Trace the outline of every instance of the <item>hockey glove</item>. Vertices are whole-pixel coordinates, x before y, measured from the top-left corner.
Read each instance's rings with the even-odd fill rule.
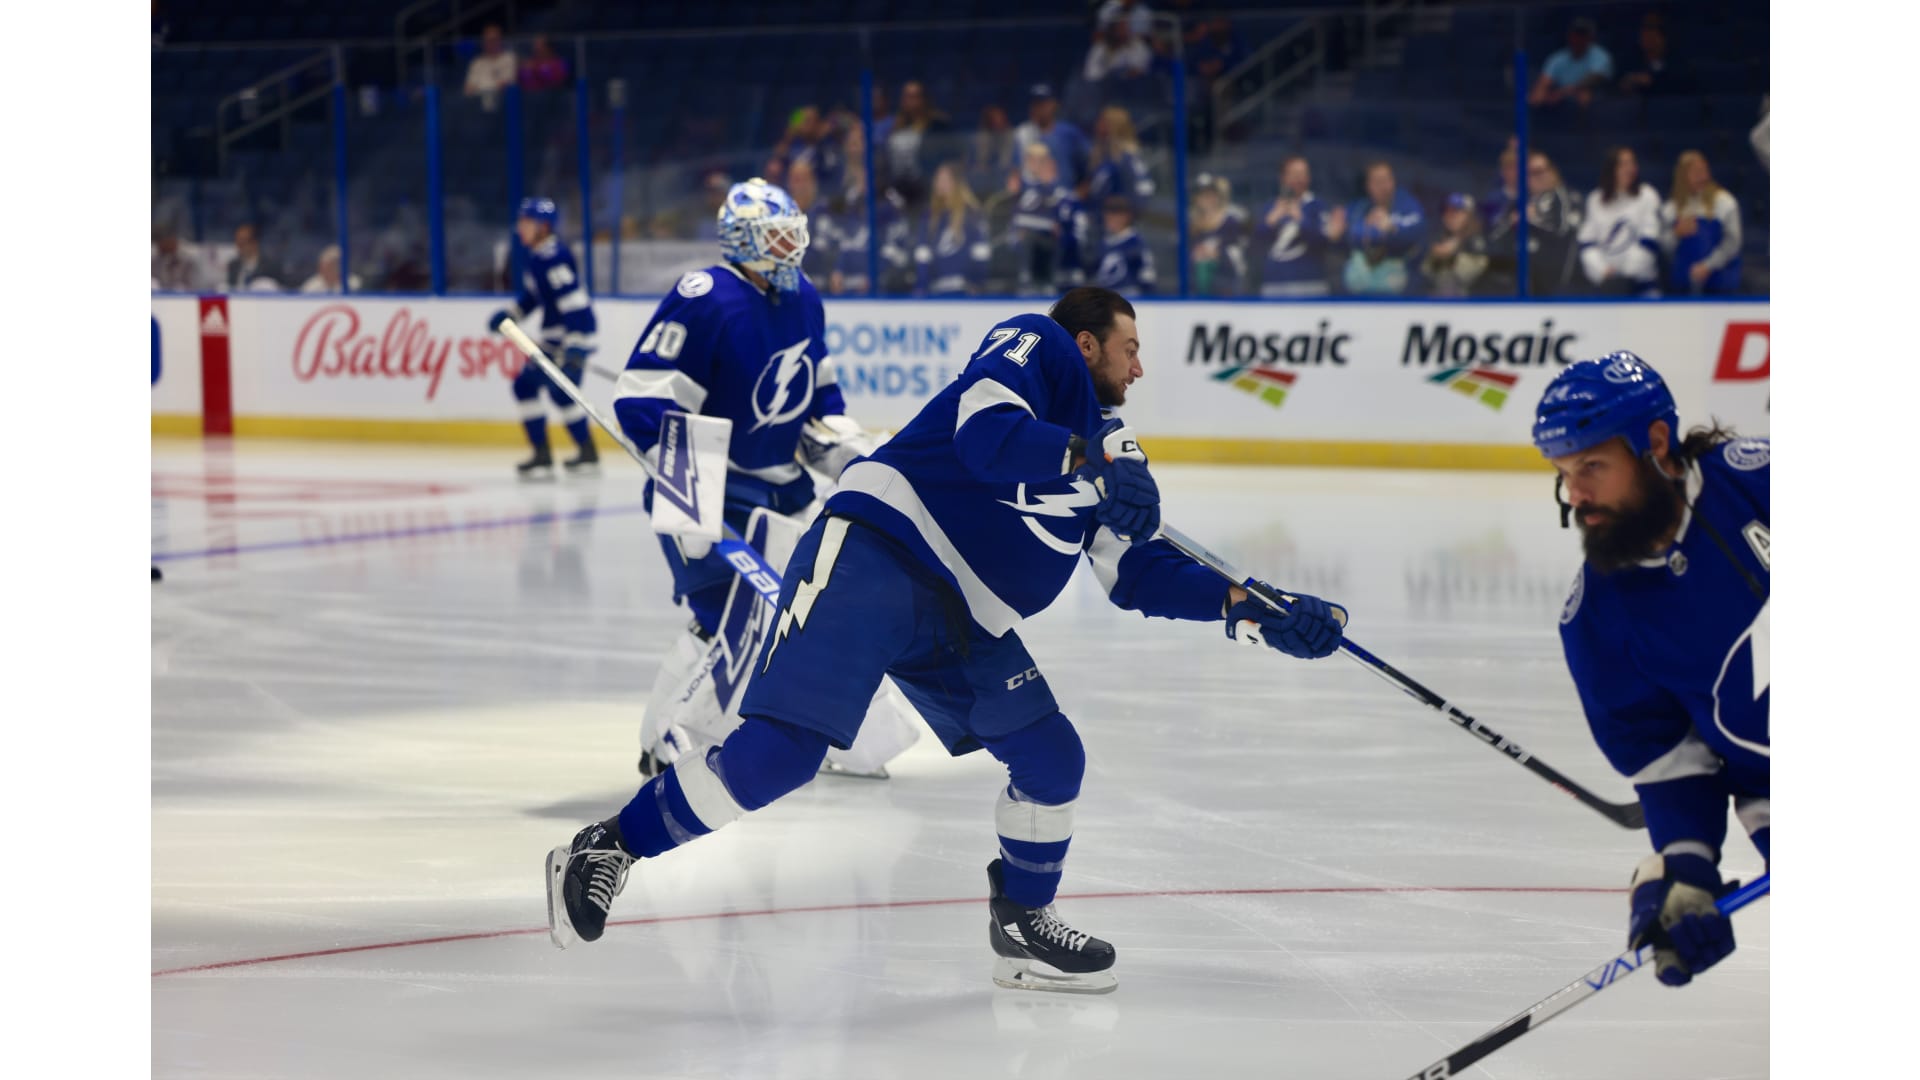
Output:
[[[1147,468],[1147,461],[1132,430],[1119,419],[1112,419],[1102,426],[1088,448],[1086,467],[1100,498],[1093,512],[1094,519],[1134,545],[1150,541],[1160,526],[1159,495],[1156,483]]]
[[[883,440],[867,431],[851,418],[841,414],[831,414],[810,419],[802,428],[796,450],[799,459],[806,465],[836,481],[847,465],[856,459],[874,452]]]
[[[1231,640],[1248,644],[1264,644],[1296,658],[1317,659],[1331,655],[1340,645],[1346,618],[1345,608],[1306,594],[1293,596],[1286,612],[1282,613],[1257,597],[1250,595],[1226,609],[1226,635]]]
[[[1716,909],[1714,900],[1732,891],[1738,883],[1723,883],[1716,867],[1703,856],[1687,854],[1665,856],[1655,853],[1638,865],[1632,880],[1629,947],[1654,946],[1657,978],[1668,986],[1682,986],[1730,954],[1736,948],[1731,921]]]

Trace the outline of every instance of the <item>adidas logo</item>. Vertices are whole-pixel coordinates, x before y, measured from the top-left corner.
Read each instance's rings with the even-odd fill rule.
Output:
[[[226,336],[228,332],[228,326],[222,307],[209,307],[203,317],[200,329],[202,334],[208,336]]]
[[[1026,947],[1028,944],[1017,922],[1012,922],[1001,925],[1002,932],[1019,946]]]

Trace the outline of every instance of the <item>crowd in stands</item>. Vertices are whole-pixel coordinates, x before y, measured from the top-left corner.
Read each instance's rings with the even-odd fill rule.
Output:
[[[1140,0],[1105,0],[1092,10],[1085,54],[1051,80],[1025,86],[1020,100],[993,101],[964,117],[951,115],[920,78],[875,88],[870,130],[850,102],[803,103],[786,115],[785,129],[756,164],[708,165],[678,184],[684,198],[661,200],[601,229],[597,239],[712,241],[715,214],[730,184],[757,174],[786,187],[810,219],[806,271],[825,294],[911,296],[1048,295],[1087,281],[1139,296],[1176,293],[1180,274],[1164,260],[1185,259],[1192,296],[1290,298],[1333,296],[1513,297],[1520,286],[1521,156],[1512,140],[1472,190],[1438,189],[1413,160],[1338,158],[1316,192],[1314,141],[1303,139],[1304,153],[1243,154],[1228,168],[1195,167],[1186,186],[1189,205],[1176,207],[1170,112],[1170,56],[1184,54],[1195,124],[1206,125],[1207,89],[1251,53],[1229,18],[1183,10],[1183,41]],[[1742,293],[1742,203],[1717,181],[1705,152],[1689,148],[1671,161],[1644,161],[1625,144],[1595,148],[1590,160],[1557,160],[1536,146],[1524,161],[1527,290],[1530,295],[1688,296]],[[1576,127],[1597,102],[1698,93],[1690,65],[1668,42],[1666,21],[1652,13],[1640,22],[1637,54],[1617,66],[1589,17],[1569,19],[1564,43],[1524,86],[1536,132]],[[154,231],[153,275],[156,288],[325,292],[341,288],[340,250],[328,247],[305,280],[262,251],[258,231],[250,223],[235,230],[232,254],[204,267],[167,228]],[[509,85],[532,94],[570,85],[569,65],[541,37],[521,56],[489,25],[466,67],[463,94],[491,112]],[[1764,107],[1751,146],[1763,169],[1769,147]],[[1186,215],[1187,249],[1173,245],[1180,214]],[[1234,199],[1236,186],[1261,195],[1248,206]],[[401,289],[389,273],[375,288]],[[372,264],[356,245],[355,267]]]

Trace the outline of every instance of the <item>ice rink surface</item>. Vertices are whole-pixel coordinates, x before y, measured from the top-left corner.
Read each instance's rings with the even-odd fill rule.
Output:
[[[927,736],[881,782],[829,777],[691,847],[636,866],[605,939],[559,952],[547,941],[541,863],[547,849],[632,796],[639,715],[660,654],[684,620],[640,504],[639,470],[612,457],[600,479],[525,486],[512,477],[513,450],[155,441],[152,551],[168,578],[152,589],[152,1054],[157,1077],[1191,1078],[1403,1079],[1624,948],[1626,879],[1647,847],[1342,657],[1309,663],[1227,645],[1218,626],[1150,620],[1110,607],[1084,569],[1058,603],[1021,631],[1090,755],[1060,907],[1068,921],[1116,944],[1119,990],[1099,998],[1001,990],[991,985],[984,902],[1000,768],[983,754],[953,760]],[[1609,799],[1632,798],[1592,745],[1560,657],[1556,619],[1579,556],[1542,475],[1166,466],[1157,467],[1168,519],[1254,574],[1349,605],[1352,638]],[[1764,900],[1738,919],[1739,952],[1684,991],[1640,974],[1492,1056],[1472,1077],[1728,1080],[1768,1075],[1768,912]],[[1735,825],[1725,870],[1744,879],[1762,868]]]

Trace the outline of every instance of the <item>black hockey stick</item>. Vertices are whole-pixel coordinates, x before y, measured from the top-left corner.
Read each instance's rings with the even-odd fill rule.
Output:
[[[1645,945],[1615,957],[1446,1057],[1412,1076],[1407,1080],[1448,1080],[1561,1013],[1594,996],[1645,966],[1653,949],[1652,945]],[[1770,887],[1770,873],[1716,901],[1716,908],[1724,915],[1731,916],[1735,911],[1768,894]]]
[[[1644,810],[1638,802],[1617,804],[1605,800],[1532,755],[1529,751],[1494,731],[1351,640],[1344,639],[1339,649],[1369,670],[1423,704],[1438,711],[1449,720],[1624,829],[1645,828]],[[1246,575],[1180,531],[1163,523],[1160,534],[1181,552],[1283,612],[1294,598]]]

